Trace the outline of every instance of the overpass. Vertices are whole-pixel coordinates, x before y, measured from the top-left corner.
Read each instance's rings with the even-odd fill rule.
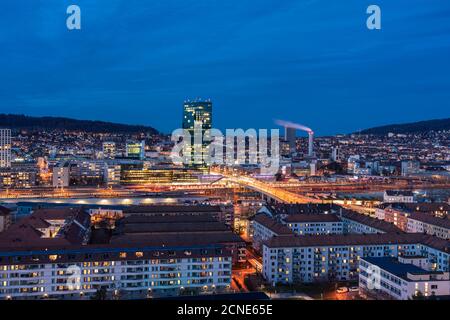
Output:
[[[225,172],[217,172],[225,178],[221,179],[233,183],[238,184],[250,189],[258,192],[269,198],[279,202],[293,204],[318,203],[324,203],[324,201],[314,198],[302,195],[277,187],[273,187],[272,184],[268,183],[246,176],[242,176],[224,173]],[[353,210],[363,214],[374,214],[375,209],[351,204],[343,205],[343,207]]]
[[[220,173],[224,177],[222,180],[241,185],[247,188],[258,192],[269,198],[270,198],[278,202],[289,203],[293,204],[296,203],[322,203],[322,201],[317,199],[297,194],[293,192],[279,188],[273,187],[269,184],[247,176],[243,176],[231,175],[224,173]]]

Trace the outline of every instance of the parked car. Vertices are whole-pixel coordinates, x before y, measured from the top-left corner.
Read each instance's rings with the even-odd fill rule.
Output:
[[[355,286],[354,287],[350,287],[349,290],[351,292],[359,292],[359,287]]]

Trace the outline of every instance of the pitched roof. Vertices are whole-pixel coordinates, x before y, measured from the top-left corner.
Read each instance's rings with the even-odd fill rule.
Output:
[[[166,246],[197,245],[210,245],[219,243],[224,244],[230,243],[231,244],[239,243],[243,244],[245,243],[241,237],[230,231],[218,231],[214,232],[190,232],[170,234],[159,233],[140,235],[142,234],[124,234],[112,237],[110,243],[112,245],[116,246],[129,245],[133,244],[143,246]]]
[[[441,218],[425,213],[418,212],[414,212],[407,218],[411,219],[416,220],[432,225],[438,226],[443,228],[450,229],[450,220],[447,218]]]
[[[267,209],[274,215],[285,214],[289,215],[294,214],[302,214],[300,213],[309,214],[313,214],[324,213],[335,212],[341,208],[334,204],[317,204],[309,203],[307,204],[277,204],[266,206]]]
[[[341,212],[342,218],[354,221],[384,232],[389,233],[403,233],[403,231],[399,228],[393,224],[388,222],[365,215],[349,210],[344,210]]]
[[[312,222],[310,223],[321,222],[341,222],[341,220],[334,214],[312,214],[306,213],[308,214],[293,214],[288,216],[283,220],[287,223],[307,223]]]
[[[273,232],[277,235],[282,235],[293,234],[293,232],[286,226],[280,223],[275,220],[264,214],[259,214],[255,216],[253,221],[262,225]]]
[[[359,234],[337,235],[308,235],[298,236],[294,235],[273,237],[264,243],[267,246],[271,248],[294,247],[312,247],[335,246],[343,246],[350,245],[354,246],[365,245],[385,245],[408,244],[422,244],[437,249],[448,252],[450,252],[450,241],[431,236],[414,233],[406,233],[400,234],[387,233],[383,234]]]
[[[131,206],[123,210],[124,214],[149,213],[158,213],[156,214],[165,213],[190,213],[213,212],[221,212],[221,206],[197,205],[147,205],[145,206]]]

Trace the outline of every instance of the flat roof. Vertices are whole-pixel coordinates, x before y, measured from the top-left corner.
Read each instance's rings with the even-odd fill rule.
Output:
[[[366,261],[371,264],[375,265],[384,270],[406,281],[413,281],[410,279],[408,279],[407,274],[419,275],[442,274],[442,272],[435,272],[426,270],[412,264],[404,263],[399,262],[397,259],[389,257],[362,257],[361,259]],[[442,281],[448,281],[447,279]]]

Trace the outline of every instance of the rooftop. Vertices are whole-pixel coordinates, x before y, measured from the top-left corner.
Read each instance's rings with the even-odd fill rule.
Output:
[[[337,205],[331,204],[314,204],[311,203],[307,204],[279,204],[269,205],[265,207],[272,213],[272,215],[286,214],[288,215],[305,213],[303,214],[315,214],[324,213],[335,212],[341,208]]]
[[[25,217],[14,224],[6,231],[0,235],[0,247],[4,248],[15,247],[39,246],[44,247],[51,245],[59,245],[82,244],[85,239],[86,234],[90,228],[90,215],[80,208],[75,209],[69,208],[63,209],[45,209],[37,210],[30,216]],[[52,221],[64,221],[53,228],[56,233],[51,237],[45,237],[45,229],[52,227]]]
[[[411,219],[417,220],[425,223],[441,227],[446,229],[450,229],[450,221],[447,217],[445,218],[441,218],[425,213],[418,212],[414,212],[408,217]]]
[[[149,213],[159,213],[157,214],[166,213],[200,213],[221,212],[221,206],[199,205],[149,205],[147,206],[131,206],[123,210],[124,214]]]
[[[438,272],[428,271],[412,264],[402,263],[397,260],[397,259],[389,257],[381,257],[377,258],[371,257],[364,257],[362,259],[390,273],[407,281],[411,281],[406,274],[421,275],[442,274],[442,272]]]
[[[133,245],[138,246],[182,246],[202,245],[219,244],[225,244],[244,243],[242,238],[230,231],[217,231],[213,232],[194,232],[172,233],[161,233],[139,234],[125,234],[113,236],[110,241],[110,245],[122,247],[121,246]]]
[[[403,233],[403,231],[393,224],[388,222],[365,215],[353,211],[347,210],[343,210],[341,214],[342,214],[342,218],[348,219],[368,226],[383,232],[390,233]]]
[[[307,247],[345,246],[374,245],[386,245],[409,244],[422,244],[446,252],[450,252],[450,241],[449,241],[432,236],[415,233],[386,233],[382,234],[358,234],[336,235],[304,235],[300,236],[294,235],[285,235],[272,238],[265,242],[265,245],[270,248],[284,248]]]
[[[256,222],[262,225],[273,232],[278,235],[290,235],[294,233],[286,226],[282,224],[271,218],[265,214],[259,214],[254,217],[254,222]]]
[[[318,222],[341,222],[341,220],[334,214],[315,214],[307,213],[305,214],[292,214],[286,217],[284,220],[287,223],[300,223],[304,222],[306,223],[313,222],[311,223]]]
[[[385,191],[388,196],[402,196],[413,197],[413,193],[411,191],[405,190],[387,190]]]

